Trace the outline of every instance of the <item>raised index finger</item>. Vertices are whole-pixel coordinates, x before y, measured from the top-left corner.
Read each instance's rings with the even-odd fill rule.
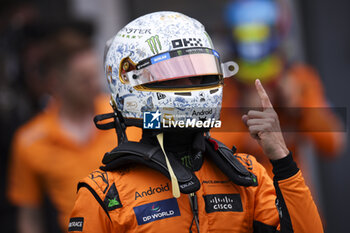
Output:
[[[256,88],[260,98],[262,105],[263,109],[273,108],[273,107],[268,96],[259,79],[256,79],[255,84]]]

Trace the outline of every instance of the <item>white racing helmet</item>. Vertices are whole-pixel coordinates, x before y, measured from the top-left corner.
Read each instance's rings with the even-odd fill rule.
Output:
[[[220,63],[219,53],[215,51],[210,38],[206,32],[204,26],[196,20],[177,12],[155,12],[135,19],[119,31],[107,44],[105,54],[105,73],[112,96],[111,101],[112,107],[120,113],[128,125],[142,127],[144,114],[148,112],[157,112],[161,113],[162,120],[170,121],[194,119],[201,121],[210,120],[214,121],[219,119],[221,110],[223,78],[232,76],[239,70],[235,62]]]

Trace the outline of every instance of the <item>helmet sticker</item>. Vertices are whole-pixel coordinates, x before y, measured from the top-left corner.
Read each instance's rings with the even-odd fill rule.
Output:
[[[180,39],[172,40],[171,42],[174,49],[176,48],[187,47],[201,47],[203,46],[202,42],[200,38],[183,38],[185,39]]]
[[[162,49],[161,43],[159,39],[159,37],[160,36],[157,35],[153,36],[147,39],[146,41],[151,50],[153,54],[158,54]]]

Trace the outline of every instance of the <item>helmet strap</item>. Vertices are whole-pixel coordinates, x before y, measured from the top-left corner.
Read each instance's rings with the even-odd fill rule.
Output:
[[[170,175],[172,186],[172,193],[175,198],[179,198],[180,196],[180,190],[179,186],[178,181],[172,168],[168,158],[165,151],[164,147],[163,138],[164,140],[164,135],[165,134],[161,133],[157,135],[157,139],[159,143],[165,157],[167,167]]]
[[[128,141],[126,133],[126,126],[124,120],[124,119],[121,114],[116,108],[115,110],[115,115],[114,119],[115,127],[117,135],[118,141],[118,145],[122,144],[123,143]]]
[[[115,112],[111,113],[97,115],[94,117],[94,121],[95,125],[98,129],[104,130],[108,130],[114,128],[115,128],[117,136],[119,146],[121,144],[129,141],[128,140],[126,133],[126,126],[120,112],[116,109],[115,108]],[[112,122],[102,123],[100,123],[109,119],[113,119],[113,121]]]

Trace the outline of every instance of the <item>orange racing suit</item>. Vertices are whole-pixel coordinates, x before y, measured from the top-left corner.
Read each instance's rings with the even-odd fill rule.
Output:
[[[272,161],[275,175],[273,182],[263,167],[253,157],[246,154],[233,154],[250,172],[257,176],[258,186],[243,187],[235,184],[216,166],[209,160],[205,158],[201,168],[194,173],[200,181],[201,187],[196,193],[196,212],[189,200],[189,195],[183,194],[177,199],[173,198],[169,179],[157,171],[143,165],[135,164],[121,170],[109,171],[96,170],[78,184],[78,195],[69,225],[69,232],[101,232],[167,232],[171,233],[186,232],[199,232],[193,221],[195,213],[197,213],[200,232],[311,232],[315,233],[323,232],[321,220],[308,188],[305,184],[303,177],[292,158],[291,154],[284,158],[276,161]]]

